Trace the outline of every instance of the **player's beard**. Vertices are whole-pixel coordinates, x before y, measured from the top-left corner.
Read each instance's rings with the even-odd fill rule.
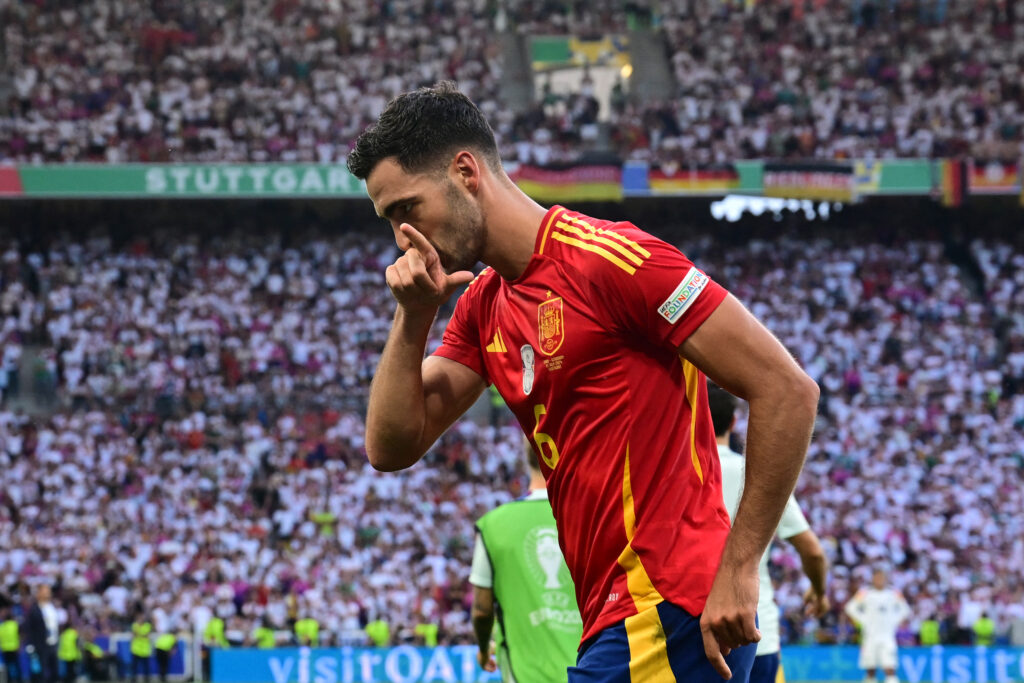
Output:
[[[463,270],[469,270],[479,262],[483,250],[484,234],[484,217],[480,208],[461,193],[449,178],[446,183],[446,196],[449,216],[443,240],[439,239],[434,245],[443,268],[447,274]]]

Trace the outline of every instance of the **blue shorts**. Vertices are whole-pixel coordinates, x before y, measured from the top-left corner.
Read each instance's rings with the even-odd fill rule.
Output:
[[[774,653],[756,656],[754,662],[750,675],[750,683],[775,683],[780,670],[781,659],[779,651]]]
[[[712,667],[705,655],[699,620],[681,608],[668,602],[662,603],[606,628],[582,644],[575,667],[568,668],[568,683],[673,683],[680,680],[689,683],[723,683],[723,679]],[[730,683],[747,683],[757,646],[752,644],[732,651],[725,659],[733,674]]]

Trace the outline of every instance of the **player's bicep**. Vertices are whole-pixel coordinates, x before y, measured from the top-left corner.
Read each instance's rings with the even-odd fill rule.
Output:
[[[805,390],[810,380],[781,343],[730,293],[703,322],[679,347],[679,353],[725,390],[748,401],[767,396],[775,396],[798,389]]]
[[[422,440],[424,450],[434,443],[455,420],[469,409],[486,387],[486,382],[479,374],[462,363],[440,356],[434,355],[425,359],[422,367],[425,419]]]

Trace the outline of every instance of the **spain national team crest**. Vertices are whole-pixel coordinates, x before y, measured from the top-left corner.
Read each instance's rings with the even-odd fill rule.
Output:
[[[563,299],[559,296],[542,302],[538,307],[539,349],[546,355],[552,355],[560,348],[564,339]]]

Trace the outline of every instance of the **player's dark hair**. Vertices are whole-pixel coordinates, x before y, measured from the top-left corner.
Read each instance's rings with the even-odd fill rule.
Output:
[[[527,438],[524,438],[523,443],[523,453],[525,461],[528,467],[528,472],[532,473],[533,472],[541,473],[542,471],[540,467],[538,456],[531,441]]]
[[[737,401],[734,396],[709,381],[707,388],[710,409],[715,435],[719,437],[725,435],[732,427]]]
[[[377,121],[360,135],[347,159],[347,165],[350,172],[359,179],[365,179],[382,160],[392,156],[407,173],[418,173],[445,168],[453,154],[461,149],[469,149],[479,153],[487,164],[496,172],[500,167],[500,159],[493,131],[476,105],[450,81],[442,81],[431,87],[426,87],[399,95],[389,103]]]

